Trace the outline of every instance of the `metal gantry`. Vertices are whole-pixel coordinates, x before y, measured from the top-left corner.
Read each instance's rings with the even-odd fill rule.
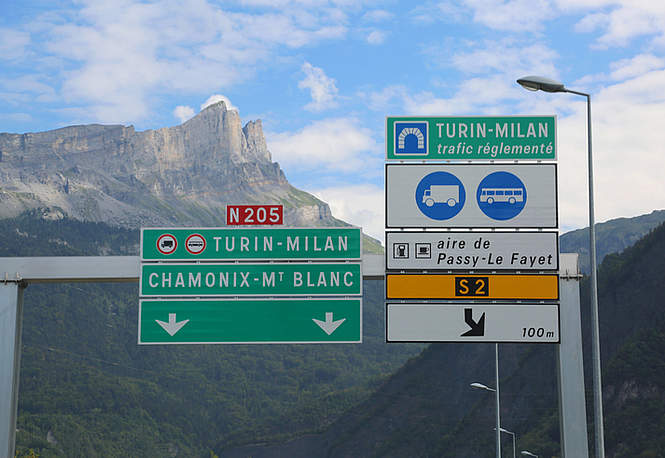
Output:
[[[14,457],[21,350],[21,330],[23,307],[23,292],[30,283],[99,282],[138,282],[140,259],[135,256],[91,256],[87,257],[34,257],[0,258],[0,456]],[[558,362],[562,457],[588,458],[587,432],[584,393],[579,297],[579,284],[580,276],[577,264],[577,254],[562,254],[560,271],[561,305],[561,340]],[[363,279],[382,279],[384,275],[384,255],[366,255],[362,258]]]

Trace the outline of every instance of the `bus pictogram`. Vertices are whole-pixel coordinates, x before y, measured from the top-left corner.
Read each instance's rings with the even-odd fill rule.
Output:
[[[522,188],[482,188],[480,194],[479,200],[491,205],[495,202],[506,202],[510,204],[514,204],[517,202],[524,202],[524,196]]]

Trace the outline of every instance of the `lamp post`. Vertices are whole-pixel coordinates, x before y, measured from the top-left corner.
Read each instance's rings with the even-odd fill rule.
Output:
[[[472,388],[482,389],[496,393],[496,433],[495,437],[496,441],[496,458],[501,458],[500,417],[500,407],[499,384],[498,347],[498,342],[495,346],[495,379],[496,389],[490,388],[480,383],[475,382],[470,384]]]
[[[591,102],[589,94],[568,89],[561,82],[538,76],[527,76],[517,80],[518,84],[531,91],[542,90],[546,92],[565,92],[583,96],[587,98],[588,176],[589,210],[589,236],[591,276],[590,280],[592,340],[593,390],[594,398],[594,420],[596,457],[604,458],[604,438],[602,394],[600,348],[598,308],[596,251],[595,232],[593,186],[592,134],[591,127]]]
[[[522,450],[524,451],[521,451],[521,455],[533,457],[538,458],[538,455],[532,453],[526,450]]]

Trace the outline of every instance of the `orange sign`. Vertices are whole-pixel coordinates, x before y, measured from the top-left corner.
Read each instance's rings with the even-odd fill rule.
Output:
[[[396,274],[386,273],[386,299],[485,299],[534,300],[555,300],[559,299],[558,274],[538,275],[499,274],[493,275],[463,275],[441,274]]]

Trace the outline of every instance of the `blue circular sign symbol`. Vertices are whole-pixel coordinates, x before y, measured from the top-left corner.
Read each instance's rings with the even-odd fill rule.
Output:
[[[513,174],[505,171],[490,173],[482,180],[478,186],[477,193],[477,203],[482,212],[494,220],[506,220],[511,219],[518,215],[526,205],[527,197],[527,190],[520,178]]]
[[[452,218],[460,212],[464,205],[466,196],[464,187],[461,181],[454,175],[447,172],[440,171],[431,173],[422,178],[416,188],[415,197],[417,205],[421,212],[432,219],[439,220],[446,220]]]

